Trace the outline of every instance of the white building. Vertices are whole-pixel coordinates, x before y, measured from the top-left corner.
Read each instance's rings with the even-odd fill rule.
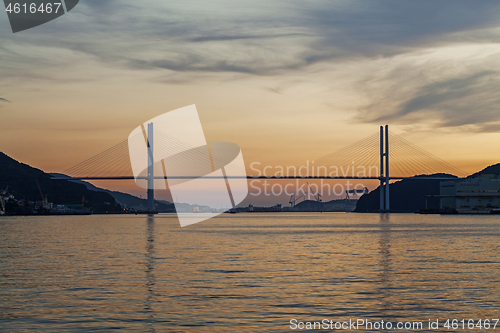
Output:
[[[442,209],[455,209],[459,212],[482,211],[488,211],[494,208],[500,208],[500,175],[488,174],[480,174],[461,180],[444,181],[440,183],[440,193],[441,197],[440,204]]]

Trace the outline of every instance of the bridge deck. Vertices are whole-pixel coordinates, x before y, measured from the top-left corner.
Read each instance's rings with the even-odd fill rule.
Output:
[[[264,179],[283,180],[302,179],[312,179],[341,180],[353,180],[357,179],[370,180],[385,180],[385,177],[348,177],[310,176],[285,176],[281,177],[273,176],[229,176],[225,177],[217,176],[203,176],[203,178],[206,179],[247,179],[253,180]],[[132,180],[136,179],[147,180],[149,177],[138,177],[136,178],[132,176],[120,176],[118,177],[57,177],[51,178],[57,180]],[[436,180],[457,180],[462,178],[444,177],[416,177],[389,177],[389,179],[394,180],[412,179],[427,180],[431,179]],[[202,176],[173,176],[169,177],[154,177],[154,179],[196,179],[202,177]]]

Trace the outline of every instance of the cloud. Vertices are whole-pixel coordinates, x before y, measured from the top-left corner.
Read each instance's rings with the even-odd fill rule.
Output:
[[[496,45],[472,46],[438,48],[432,52],[396,57],[392,62],[379,62],[380,69],[370,71],[370,75],[364,76],[357,86],[370,102],[359,108],[356,120],[360,122],[402,124],[408,125],[425,124],[429,128],[444,127],[470,131],[492,132],[497,130],[500,123],[500,96],[497,92],[500,88],[500,60],[500,48]]]
[[[0,78],[23,81],[29,78],[41,81],[68,79],[72,69],[79,77],[97,80],[103,67],[127,71],[155,72],[155,81],[172,83],[193,81],[230,74],[237,78],[256,75],[279,77],[307,75],[321,66],[337,69],[347,65],[355,68],[344,76],[355,82],[355,91],[363,96],[364,105],[357,106],[356,121],[363,122],[390,121],[396,123],[428,122],[430,118],[435,126],[456,127],[470,125],[475,129],[490,130],[496,127],[499,100],[495,97],[499,87],[498,50],[492,50],[490,58],[467,54],[467,48],[481,50],[500,41],[500,2],[496,0],[472,1],[468,0],[416,1],[385,0],[315,1],[277,1],[259,0],[248,2],[229,0],[212,1],[209,5],[201,2],[86,0],[61,19],[20,34],[13,35],[6,29],[0,31],[0,58]],[[466,53],[458,59],[445,51],[458,45],[466,46],[456,51]],[[82,69],[90,63],[92,67],[87,72]],[[336,72],[331,72],[332,78],[339,79]]]
[[[307,3],[303,3],[301,24],[321,38],[311,45],[317,46],[311,51],[312,59],[333,57],[331,58],[359,56],[365,57],[389,56],[410,52],[417,48],[448,44],[461,41],[461,37],[453,34],[482,29],[497,27],[500,21],[497,12],[500,7],[500,3],[494,1],[474,2],[459,0],[448,0],[436,2],[431,0],[415,1],[406,1],[390,0],[375,1],[353,0],[354,1],[324,2],[317,2],[312,7]],[[492,39],[499,41],[496,35]]]
[[[484,71],[464,77],[446,80],[439,82],[428,84],[420,88],[416,95],[401,105],[401,108],[391,115],[378,118],[381,121],[389,120],[408,115],[424,110],[439,110],[443,112],[453,111],[453,117],[449,117],[446,121],[446,124],[451,126],[469,124],[471,121],[482,122],[489,119],[493,114],[489,112],[485,113],[484,110],[490,109],[491,104],[498,105],[500,97],[496,96],[492,98],[481,99],[483,95],[492,96],[488,84],[494,77],[498,77],[498,73],[493,71]],[[472,111],[475,109],[482,109],[483,113],[478,114]],[[500,119],[500,113],[496,116]],[[470,99],[471,95],[476,98]]]
[[[322,62],[351,60],[355,58],[371,58],[392,56],[409,52],[415,49],[460,41],[462,37],[454,34],[480,30],[498,26],[500,19],[496,14],[500,8],[499,1],[474,2],[459,0],[430,1],[424,0],[418,2],[391,0],[367,1],[254,1],[251,6],[243,2],[213,1],[209,6],[189,1],[182,3],[146,1],[100,1],[90,0],[81,3],[67,20],[44,26],[23,38],[16,36],[19,40],[30,44],[50,46],[88,54],[106,63],[133,69],[163,69],[179,72],[203,72],[222,73],[231,72],[262,75],[280,74]],[[480,42],[498,40],[498,33],[487,37],[483,34]],[[475,37],[468,35],[468,40],[473,41]]]
[[[137,64],[142,64],[141,68],[156,68],[182,72],[212,72],[219,73],[232,72],[261,75],[275,75],[304,68],[319,63],[392,56],[409,52],[422,48],[461,42],[461,33],[497,27],[500,21],[496,14],[500,8],[500,3],[493,1],[485,1],[478,4],[467,1],[427,1],[411,2],[383,1],[359,1],[275,2],[272,6],[263,1],[253,3],[252,10],[245,11],[246,7],[240,4],[229,10],[225,1],[214,2],[212,10],[205,12],[205,8],[193,6],[180,7],[176,5],[161,7],[156,14],[147,10],[148,22],[134,24],[134,30],[125,29],[144,43],[141,51],[127,43],[127,50],[120,47],[113,52],[122,51],[123,64],[130,68],[137,68]],[[85,49],[104,60],[117,57],[108,50]],[[480,42],[498,41],[498,33],[487,37],[481,35]],[[132,21],[131,14],[123,11],[123,20]],[[468,42],[475,42],[475,36],[468,35]],[[122,20],[117,18],[113,23],[121,26]]]
[[[289,34],[278,34],[272,35],[274,34],[264,35],[214,35],[195,37],[188,40],[194,42],[202,42],[225,41],[239,40],[252,39],[269,39],[285,37],[304,36],[307,34],[293,33]]]
[[[3,98],[0,98],[0,102],[5,102],[10,103],[12,102],[8,100]]]
[[[419,88],[413,97],[403,102],[397,110],[391,114],[379,117],[374,121],[381,122],[400,120],[407,118],[409,122],[419,118],[422,120],[429,120],[429,116],[439,122],[440,126],[452,127],[475,124],[482,128],[488,123],[496,121],[500,121],[500,113],[498,109],[500,105],[500,96],[496,93],[499,85],[489,86],[493,82],[498,82],[499,77],[499,73],[494,71],[484,71],[467,76],[450,79],[425,85]]]

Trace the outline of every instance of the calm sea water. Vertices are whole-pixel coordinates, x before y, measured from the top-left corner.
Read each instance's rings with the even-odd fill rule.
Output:
[[[123,330],[154,332],[290,332],[290,319],[305,322],[326,319],[339,322],[360,319],[375,321],[420,321],[428,326],[428,320],[500,318],[500,216],[450,216],[401,214],[295,213],[222,215],[221,217],[180,229],[175,215],[160,215],[153,218],[136,216],[0,217],[0,330],[16,332],[73,332]],[[439,331],[472,331],[467,329],[449,330],[441,327]]]

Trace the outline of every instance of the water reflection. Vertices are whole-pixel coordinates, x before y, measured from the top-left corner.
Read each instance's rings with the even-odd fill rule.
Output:
[[[104,332],[118,329],[140,332],[290,332],[289,319],[307,320],[364,318],[373,321],[426,321],[431,318],[497,318],[500,286],[499,217],[444,216],[405,214],[272,214],[239,214],[219,217],[204,225],[180,229],[174,217],[96,216],[55,217],[47,216],[24,218],[0,217],[0,331],[49,332],[74,332],[87,331]]]
[[[154,287],[156,283],[156,278],[154,273],[155,265],[155,223],[154,216],[148,216],[146,222],[147,226],[147,230],[146,234],[147,238],[146,247],[146,267],[145,271],[146,277],[145,282],[146,296],[144,308],[146,315],[147,313],[146,328],[151,332],[156,332],[154,325],[155,321],[155,312],[153,308],[154,296]]]
[[[379,277],[381,286],[379,291],[381,296],[382,308],[386,310],[392,310],[391,291],[393,289],[392,280],[392,269],[391,246],[391,223],[389,214],[380,214],[379,229],[380,227],[379,250],[379,256],[380,260],[379,264],[380,270]]]

